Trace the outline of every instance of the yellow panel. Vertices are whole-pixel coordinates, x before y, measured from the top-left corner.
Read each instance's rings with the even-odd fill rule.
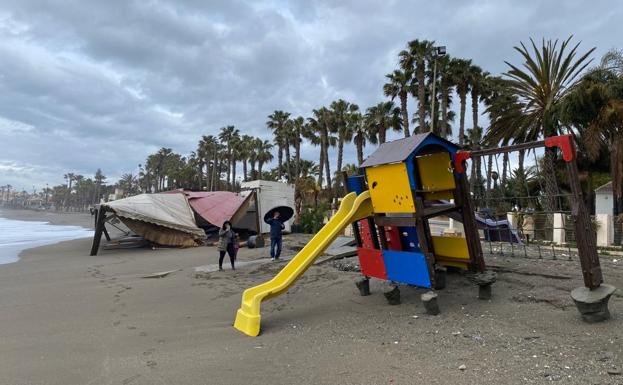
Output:
[[[405,163],[395,163],[393,164],[386,164],[374,167],[370,167],[366,168],[366,174],[373,207],[375,213],[411,213],[415,212],[415,207],[406,167]]]
[[[469,260],[469,253],[466,240],[464,237],[448,236],[432,236],[433,249],[435,255]]]
[[[452,190],[456,188],[454,176],[452,171],[449,153],[445,152],[440,152],[422,156],[416,158],[421,182],[421,190],[431,191],[431,192],[448,190]]]
[[[434,254],[439,264],[446,266],[452,266],[466,269],[470,259],[466,239],[462,237],[448,236],[431,236],[432,239]],[[464,259],[465,263],[458,261],[444,261],[442,257],[447,257],[459,259]]]
[[[454,199],[454,191],[452,190],[448,190],[444,191],[438,191],[434,192],[424,193],[424,199],[427,200],[449,200]]]

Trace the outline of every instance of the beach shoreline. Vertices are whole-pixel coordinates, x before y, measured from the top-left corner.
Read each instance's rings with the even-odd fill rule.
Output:
[[[196,275],[194,267],[218,262],[216,248],[101,250],[97,256],[88,256],[92,239],[80,239],[24,250],[18,262],[0,267],[0,384],[9,384],[265,384],[323,384],[336,383],[369,384],[412,384],[415,378],[424,383],[500,383],[515,384],[547,381],[552,378],[575,384],[610,382],[609,368],[623,365],[623,310],[620,296],[613,296],[610,307],[614,319],[602,324],[588,325],[581,322],[568,293],[582,282],[578,262],[535,260],[499,257],[486,260],[499,273],[492,301],[476,300],[477,287],[460,275],[449,275],[447,288],[439,292],[440,316],[427,316],[419,299],[424,290],[402,286],[402,305],[387,306],[378,281],[371,281],[372,296],[360,297],[353,282],[361,276],[357,273],[338,271],[329,264],[313,265],[287,293],[262,304],[262,334],[255,338],[245,336],[231,327],[243,290],[272,278],[284,263],[264,263],[242,266],[238,269]],[[68,224],[84,223],[91,217],[78,214],[50,214],[14,213],[14,217]],[[604,260],[604,271],[607,282],[623,288],[623,266]],[[267,257],[268,249],[240,249],[240,261]],[[144,279],[145,274],[173,270],[166,278]],[[284,253],[293,254],[294,238],[285,237]],[[560,278],[544,278],[543,271]]]
[[[0,216],[9,219],[27,221],[39,221],[48,222],[53,225],[68,225],[79,226],[91,229],[94,229],[94,217],[88,212],[64,212],[54,211],[8,208],[0,207]]]

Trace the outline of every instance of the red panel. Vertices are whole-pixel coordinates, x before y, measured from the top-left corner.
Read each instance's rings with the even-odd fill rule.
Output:
[[[369,223],[367,219],[363,219],[358,222],[359,229],[363,248],[373,249],[375,248],[374,244],[370,230]]]
[[[384,263],[383,255],[381,250],[365,248],[358,248],[358,255],[362,274],[368,277],[372,277],[386,280],[387,276]]]
[[[399,227],[391,226],[384,227],[387,244],[387,249],[389,250],[402,251],[402,245]]]

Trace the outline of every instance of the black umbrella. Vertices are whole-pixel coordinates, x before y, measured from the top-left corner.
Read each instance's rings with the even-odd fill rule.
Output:
[[[285,206],[278,206],[269,210],[264,216],[264,221],[266,222],[274,216],[274,212],[279,212],[280,216],[279,215],[279,219],[281,222],[285,222],[290,219],[294,215],[294,211],[291,207]]]

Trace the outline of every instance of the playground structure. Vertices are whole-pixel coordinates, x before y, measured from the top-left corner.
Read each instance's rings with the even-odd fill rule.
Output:
[[[572,212],[585,286],[574,290],[572,296],[585,321],[598,321],[609,318],[607,303],[615,288],[609,285],[602,284],[603,280],[590,219],[583,203],[575,158],[575,147],[572,136],[566,135],[549,138],[541,141],[477,151],[461,151],[458,146],[431,133],[425,133],[382,144],[360,167],[360,174],[344,178],[347,192],[336,214],[272,280],[245,291],[233,326],[249,336],[257,336],[260,331],[260,307],[262,301],[283,293],[309,268],[314,261],[348,225],[353,225],[363,280],[356,282],[361,295],[369,295],[369,278],[378,278],[392,283],[384,295],[390,304],[400,303],[399,283],[432,289],[421,297],[428,314],[439,313],[436,290],[445,288],[446,268],[462,269],[479,286],[478,298],[490,299],[496,275],[486,270],[478,229],[484,227],[486,231],[503,226],[510,242],[521,243],[508,224],[476,217],[465,171],[465,161],[486,155],[544,147],[559,148],[566,163],[572,194]],[[458,220],[463,223],[464,236],[439,236],[431,234],[429,220],[444,215]]]

